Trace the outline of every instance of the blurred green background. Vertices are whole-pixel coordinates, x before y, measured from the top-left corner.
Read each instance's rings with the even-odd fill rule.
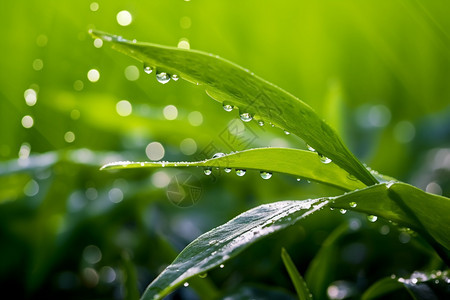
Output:
[[[279,174],[264,182],[254,170],[242,178],[215,169],[212,176],[204,176],[201,169],[100,172],[99,167],[105,163],[120,160],[196,160],[210,157],[216,152],[229,152],[252,147],[275,146],[305,148],[304,141],[269,126],[243,125],[235,111],[228,113],[206,95],[203,88],[181,80],[163,85],[144,72],[141,64],[92,39],[87,32],[92,28],[121,35],[125,38],[201,50],[219,55],[244,67],[295,95],[310,105],[339,132],[352,151],[371,168],[437,194],[450,196],[450,3],[446,1],[204,1],[45,1],[1,1],[0,9],[2,45],[0,59],[0,285],[18,297],[82,299],[132,298],[135,283],[140,292],[175,256],[184,246],[200,234],[259,204],[279,200],[337,195],[342,191]],[[197,285],[182,289],[171,296],[192,299],[216,290],[221,296],[258,282],[263,290],[278,286],[287,297],[295,293],[280,261],[280,247],[285,246],[303,273],[326,237],[337,225],[358,221],[358,229],[342,238],[342,245],[323,271],[330,275],[326,285],[345,280],[355,297],[377,279],[394,273],[401,274],[435,264],[433,257],[419,239],[395,228],[382,220],[368,225],[363,215],[327,211],[312,217],[305,222],[252,247],[221,270],[214,271]],[[175,207],[166,197],[166,188],[172,178],[181,172],[187,172],[199,180],[203,195],[197,204],[188,208]],[[230,128],[240,128],[238,136],[230,135]],[[376,264],[381,258],[387,262],[382,268]]]

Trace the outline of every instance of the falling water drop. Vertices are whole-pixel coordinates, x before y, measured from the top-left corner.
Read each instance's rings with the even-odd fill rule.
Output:
[[[204,170],[204,174],[207,175],[211,175],[212,171],[213,170],[209,167],[206,167]]]
[[[225,104],[224,102],[223,107],[223,109],[228,112],[231,112],[233,110],[233,106],[229,104]]]
[[[378,217],[374,215],[370,215],[366,218],[371,222],[376,222]]]
[[[163,84],[165,84],[169,82],[170,80],[170,75],[165,72],[157,72],[156,77],[157,81]]]
[[[247,170],[241,169],[236,169],[236,175],[240,176],[241,177],[245,175],[246,171]]]
[[[251,114],[249,113],[241,113],[240,115],[240,119],[245,122],[250,122],[253,118]]]
[[[153,72],[153,68],[145,64],[144,65],[144,72],[147,74],[151,74]]]
[[[272,173],[270,172],[265,171],[261,171],[260,174],[261,178],[266,179],[270,179],[272,177]]]
[[[355,202],[350,202],[349,205],[351,208],[355,208],[357,205],[357,203]]]

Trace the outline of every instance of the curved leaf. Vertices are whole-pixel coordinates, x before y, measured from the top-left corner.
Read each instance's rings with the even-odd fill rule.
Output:
[[[367,185],[374,185],[377,181],[346,147],[334,130],[315,113],[311,107],[294,96],[237,65],[219,57],[204,52],[170,47],[147,43],[132,42],[117,36],[98,31],[90,31],[93,36],[113,43],[113,48],[123,53],[141,61],[147,65],[170,74],[176,74],[182,78],[197,84],[206,85],[206,90],[209,95],[216,100],[239,108],[241,113],[249,113],[256,119],[271,123],[300,137],[322,154],[332,159],[337,165],[346,170]]]
[[[283,201],[259,206],[243,213],[221,226],[215,228],[199,237],[186,247],[179,255],[172,264],[168,267],[148,286],[141,299],[160,299],[185,282],[190,278],[203,273],[221,264],[232,257],[236,255],[255,242],[268,235],[285,228],[293,224],[320,209],[329,202],[323,199],[317,199],[315,200],[293,201]]]
[[[192,167],[192,166],[247,169],[252,169],[270,172],[275,172],[284,173],[327,184],[346,190],[352,190],[365,187],[363,183],[357,180],[347,172],[333,163],[324,164],[316,153],[302,150],[283,148],[258,148],[237,152],[220,157],[196,162],[117,162],[108,164],[102,167],[102,169],[117,169],[140,168],[165,167]]]

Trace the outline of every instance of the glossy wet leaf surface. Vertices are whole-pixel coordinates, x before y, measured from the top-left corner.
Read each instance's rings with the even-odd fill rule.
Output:
[[[305,179],[312,180],[331,185],[346,190],[351,190],[366,187],[363,183],[356,179],[347,172],[333,163],[324,164],[315,152],[284,148],[260,148],[242,151],[207,160],[196,162],[116,162],[105,165],[102,169],[156,168],[165,167],[191,167],[198,166],[203,167],[220,168],[251,169],[269,172],[283,173],[293,175]]]
[[[133,42],[118,36],[98,31],[91,31],[92,36],[112,43],[114,49],[141,61],[146,65],[169,74],[175,74],[184,79],[199,85],[204,85],[207,93],[215,100],[230,105],[238,107],[241,115],[247,115],[254,119],[261,120],[279,127],[302,138],[318,152],[331,159],[338,165],[352,174],[367,185],[375,184],[377,181],[346,147],[334,130],[315,113],[310,106],[289,93],[257,76],[253,73],[231,62],[214,55],[199,51],[188,50],[147,43]]]

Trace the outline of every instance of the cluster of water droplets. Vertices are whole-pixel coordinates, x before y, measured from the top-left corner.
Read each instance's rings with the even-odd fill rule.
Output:
[[[179,76],[175,74],[170,74],[164,71],[161,71],[146,64],[145,63],[143,69],[146,74],[150,74],[153,73],[153,70],[156,69],[156,77],[157,81],[163,84],[165,84],[169,82],[170,80],[177,81],[179,80]]]

